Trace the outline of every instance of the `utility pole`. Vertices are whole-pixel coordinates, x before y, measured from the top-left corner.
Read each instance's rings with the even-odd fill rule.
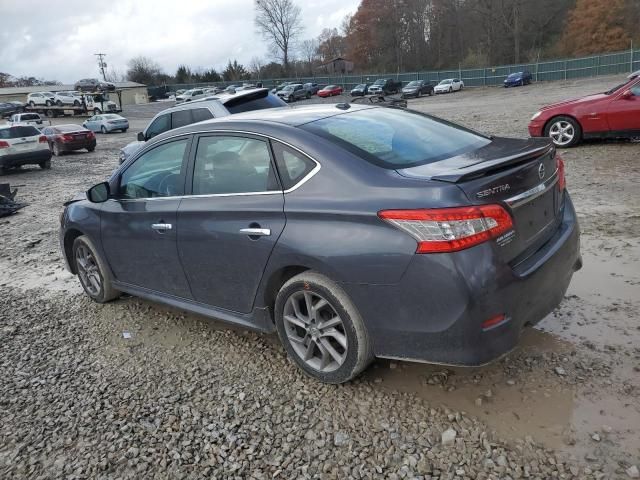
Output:
[[[104,61],[104,57],[106,57],[106,54],[102,53],[93,54],[98,57],[98,66],[101,72],[103,78],[106,82],[106,76],[105,69],[107,66],[106,62]]]

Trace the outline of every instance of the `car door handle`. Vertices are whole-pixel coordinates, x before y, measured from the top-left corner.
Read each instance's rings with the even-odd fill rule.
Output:
[[[245,234],[249,236],[270,236],[271,234],[271,230],[266,228],[244,228],[239,230],[240,233]]]
[[[172,228],[172,224],[166,223],[157,223],[151,225],[151,228],[157,231],[162,231],[171,230]]]

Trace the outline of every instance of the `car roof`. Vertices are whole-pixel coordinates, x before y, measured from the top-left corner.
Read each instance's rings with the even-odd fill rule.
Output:
[[[365,110],[373,108],[382,108],[370,105],[346,104],[342,104],[319,104],[291,107],[285,107],[255,110],[235,114],[230,116],[211,119],[199,123],[197,128],[201,129],[206,124],[227,123],[265,122],[278,123],[291,126],[298,126],[318,120],[351,112]]]
[[[638,70],[632,73],[626,78],[631,79],[632,79],[640,76],[640,70]]]

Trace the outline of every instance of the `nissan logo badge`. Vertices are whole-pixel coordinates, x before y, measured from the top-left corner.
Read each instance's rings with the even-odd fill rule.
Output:
[[[539,166],[538,171],[539,178],[542,180],[544,178],[545,174],[545,169],[544,164],[541,163]]]

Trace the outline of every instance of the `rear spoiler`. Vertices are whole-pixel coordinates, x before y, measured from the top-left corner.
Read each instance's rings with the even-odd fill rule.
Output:
[[[432,179],[451,183],[458,183],[466,181],[495,173],[513,166],[527,162],[531,160],[545,155],[555,150],[554,145],[550,143],[546,145],[530,149],[525,152],[499,158],[493,160],[483,161],[472,165],[435,174],[431,176]]]

